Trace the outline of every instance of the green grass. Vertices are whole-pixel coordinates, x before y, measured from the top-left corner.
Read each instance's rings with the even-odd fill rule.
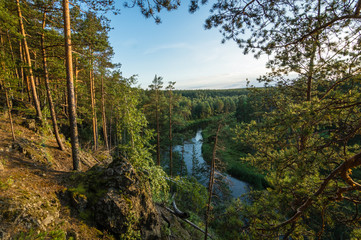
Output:
[[[25,233],[23,232],[14,237],[14,239],[19,240],[43,240],[50,239],[59,240],[63,240],[67,239],[72,240],[73,238],[74,237],[66,238],[66,233],[62,230],[55,230],[47,232],[42,232],[38,233],[35,231],[31,229],[29,232]]]
[[[263,175],[258,172],[259,171],[248,163],[240,161],[240,157],[244,157],[251,151],[245,146],[236,142],[233,129],[236,125],[236,119],[232,113],[227,115],[223,116],[223,121],[221,117],[212,119],[213,121],[209,122],[202,132],[203,138],[203,142],[202,151],[204,159],[209,163],[211,161],[214,144],[215,135],[218,127],[218,123],[221,122],[222,126],[218,139],[219,144],[219,148],[217,151],[217,157],[225,164],[226,172],[232,176],[251,185],[256,189],[264,189],[267,185]]]

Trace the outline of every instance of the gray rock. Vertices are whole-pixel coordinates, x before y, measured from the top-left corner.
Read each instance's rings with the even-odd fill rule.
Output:
[[[161,228],[161,223],[159,215],[153,203],[150,191],[149,183],[141,181],[132,166],[128,162],[120,161],[113,163],[105,170],[103,175],[106,181],[107,191],[98,201],[94,207],[94,214],[96,223],[100,225],[109,231],[115,234],[121,234],[126,232],[129,225],[129,223],[134,230],[139,230],[141,234],[141,239],[145,239],[149,240],[156,239],[160,239],[161,235],[160,226]],[[109,169],[113,169],[116,174],[109,176],[108,174]]]

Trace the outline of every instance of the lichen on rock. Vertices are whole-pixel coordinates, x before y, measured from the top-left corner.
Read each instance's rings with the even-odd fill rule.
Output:
[[[82,174],[76,180],[81,192],[77,194],[76,188],[68,189],[68,195],[73,206],[79,213],[83,211],[91,210],[92,213],[89,220],[93,222],[96,226],[124,239],[132,238],[151,239],[160,239],[161,235],[161,222],[157,211],[152,200],[150,185],[147,181],[144,181],[128,161],[123,159],[116,159],[107,166],[95,166],[84,174]],[[83,201],[79,201],[82,199],[87,199],[85,206]]]

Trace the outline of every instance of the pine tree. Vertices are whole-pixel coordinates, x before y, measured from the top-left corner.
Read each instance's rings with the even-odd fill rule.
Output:
[[[157,154],[157,165],[160,165],[160,125],[159,121],[160,115],[160,97],[161,93],[160,90],[161,90],[163,86],[162,77],[157,77],[157,75],[156,74],[150,86],[149,84],[149,87],[153,93],[153,100],[155,105],[154,114],[155,114],[156,126],[157,146],[156,144],[157,150],[156,148]]]
[[[168,89],[169,99],[169,105],[168,103],[169,109],[169,117],[168,115],[169,121],[169,162],[170,174],[171,178],[173,174],[172,172],[173,164],[172,154],[173,152],[172,140],[173,142],[172,129],[172,117],[173,101],[172,96],[173,98],[173,94],[172,92],[175,88],[174,89],[175,82],[169,82],[169,84],[166,88],[167,91]]]
[[[67,81],[68,101],[69,121],[70,125],[71,137],[72,152],[73,164],[73,168],[76,172],[80,170],[79,153],[79,141],[78,136],[77,117],[75,101],[74,83],[73,78],[73,64],[72,55],[71,34],[70,17],[69,4],[69,0],[63,0],[63,7],[64,29],[65,48],[66,58],[66,73]]]
[[[361,1],[251,1],[223,1],[214,5],[213,12],[206,22],[206,27],[221,27],[225,40],[232,39],[236,41],[245,53],[254,52],[257,58],[260,54],[271,54],[270,60],[267,65],[271,70],[269,74],[259,79],[267,88],[252,91],[260,100],[255,114],[257,121],[253,121],[238,128],[238,138],[251,146],[253,154],[243,159],[254,164],[266,174],[266,178],[271,187],[261,192],[251,192],[252,204],[241,208],[247,219],[253,219],[248,226],[246,236],[253,238],[304,238],[329,238],[337,225],[345,229],[348,237],[355,236],[358,223],[352,227],[344,225],[348,214],[357,214],[357,207],[348,203],[356,200],[361,188],[356,176],[352,176],[352,170],[356,172],[361,163],[360,149],[357,144],[360,130],[359,81],[360,49],[358,39],[361,26],[358,20],[360,16]],[[248,33],[245,39],[240,35]],[[293,78],[287,75],[293,73]],[[313,216],[320,215],[320,219]],[[330,218],[336,221],[331,223]]]

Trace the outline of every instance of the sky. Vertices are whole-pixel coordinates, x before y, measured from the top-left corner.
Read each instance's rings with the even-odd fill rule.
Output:
[[[157,25],[152,18],[147,19],[141,15],[139,8],[121,8],[121,15],[109,15],[112,29],[109,34],[111,44],[114,49],[115,55],[112,62],[122,64],[121,70],[125,78],[134,75],[138,75],[138,84],[143,88],[148,88],[155,75],[163,77],[164,87],[170,81],[176,81],[175,89],[214,89],[245,88],[247,79],[257,86],[256,79],[266,72],[265,64],[267,59],[263,57],[257,60],[251,55],[243,55],[242,50],[232,41],[221,44],[222,36],[218,29],[204,30],[204,21],[209,15],[209,7],[203,6],[194,14],[189,14],[186,3],[178,9],[170,12],[162,11],[160,15],[162,23]]]

